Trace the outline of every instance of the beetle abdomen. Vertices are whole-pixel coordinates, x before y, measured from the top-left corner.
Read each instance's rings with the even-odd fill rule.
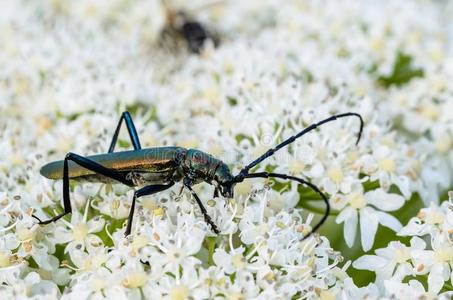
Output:
[[[87,156],[86,158],[98,163],[105,167],[119,171],[132,171],[158,173],[173,171],[178,167],[180,161],[185,157],[186,149],[178,147],[157,147],[138,150],[126,151]],[[49,163],[43,166],[40,171],[43,176],[54,180],[63,178],[63,170],[64,160]],[[86,169],[69,160],[69,178],[86,177],[89,175],[96,175],[93,171]]]

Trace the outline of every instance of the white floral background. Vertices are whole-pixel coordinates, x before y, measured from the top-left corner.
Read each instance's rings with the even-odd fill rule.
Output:
[[[0,299],[9,299],[307,299],[451,299],[453,287],[453,195],[447,193],[453,189],[453,7],[452,1],[235,1],[176,3],[167,1],[167,6],[187,10],[221,37],[221,45],[216,49],[208,45],[201,55],[191,55],[183,48],[171,51],[159,42],[168,9],[159,0],[37,1],[0,1]],[[313,123],[338,112],[359,112],[366,122],[361,142],[354,146],[359,123],[356,119],[341,119],[309,134],[261,164],[257,170],[271,170],[303,177],[319,186],[328,195],[333,211],[320,232],[303,241],[324,210],[321,200],[308,189],[282,181],[253,180],[237,185],[234,200],[212,199],[212,187],[204,183],[195,187],[222,233],[213,235],[188,192],[177,198],[179,187],[140,200],[131,237],[124,238],[124,227],[134,190],[121,186],[90,183],[72,184],[73,215],[46,226],[38,225],[32,213],[46,219],[62,211],[62,182],[47,180],[38,173],[42,164],[63,158],[68,151],[84,155],[106,152],[118,120],[123,110],[131,111],[144,147],[175,145],[201,149],[227,162],[235,172],[269,148]],[[131,149],[127,134],[123,128],[119,150]]]

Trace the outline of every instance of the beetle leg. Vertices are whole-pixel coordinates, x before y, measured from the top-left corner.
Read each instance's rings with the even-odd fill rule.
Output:
[[[135,191],[132,202],[131,207],[129,214],[127,225],[125,233],[125,236],[128,236],[131,232],[133,218],[134,214],[136,199],[143,196],[149,195],[166,190],[167,189],[174,185],[174,182],[170,182],[169,184],[163,185],[152,185],[146,186],[140,189]]]
[[[212,230],[217,234],[221,233],[220,232],[217,227],[214,223],[211,218],[208,214],[206,209],[203,205],[200,199],[197,194],[193,190],[190,185],[186,184],[185,185],[189,190],[196,200],[197,203],[204,217],[205,222],[209,224],[210,225]]]
[[[100,164],[89,159],[85,157],[72,153],[68,153],[64,159],[63,172],[63,196],[64,212],[46,221],[42,221],[37,217],[33,215],[34,218],[38,220],[40,225],[48,224],[56,221],[66,215],[72,212],[70,200],[69,180],[68,161],[73,161],[79,165],[87,169],[95,172],[118,181],[124,184],[129,186],[133,186],[133,182],[125,177],[125,175],[114,170],[105,167]]]
[[[318,187],[310,182],[298,177],[292,176],[285,174],[274,173],[262,172],[252,173],[248,174],[243,178],[269,178],[271,177],[292,180],[296,181],[300,184],[306,185],[320,195],[326,206],[326,210],[323,216],[319,222],[313,227],[311,232],[308,235],[304,236],[303,240],[309,237],[313,233],[317,231],[323,224],[326,220],[329,214],[330,210],[330,205],[328,200],[326,196],[322,193]]]
[[[119,131],[120,131],[123,119],[125,120],[131,141],[135,150],[137,150],[141,149],[141,145],[140,143],[138,134],[131,116],[126,110],[125,112],[123,112],[121,117],[119,121],[114,134],[109,148],[108,153],[112,153],[113,152],[118,139]]]

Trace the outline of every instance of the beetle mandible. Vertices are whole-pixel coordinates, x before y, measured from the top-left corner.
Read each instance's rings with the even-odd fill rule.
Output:
[[[122,114],[115,131],[107,153],[85,157],[71,152],[67,154],[64,160],[49,163],[43,166],[40,171],[42,175],[50,179],[63,179],[63,196],[64,212],[50,219],[43,221],[33,214],[40,224],[48,224],[55,221],[72,212],[70,197],[69,180],[88,180],[92,181],[121,183],[131,187],[140,187],[134,192],[125,233],[127,237],[131,232],[135,206],[137,198],[166,190],[173,186],[175,182],[182,181],[184,187],[188,189],[196,201],[203,215],[205,220],[216,234],[221,233],[208,214],[200,199],[192,188],[196,184],[204,182],[215,185],[214,198],[220,193],[223,197],[230,198],[234,197],[234,188],[236,184],[250,178],[277,178],[291,180],[307,186],[320,195],[326,206],[325,213],[321,219],[304,238],[305,239],[318,229],[326,220],[330,211],[330,206],[327,198],[319,188],[310,182],[301,178],[285,174],[269,172],[259,172],[251,173],[250,170],[282,148],[287,146],[305,134],[328,122],[345,117],[354,116],[359,118],[360,124],[356,145],[359,141],[363,130],[364,123],[360,114],[352,112],[334,115],[309,126],[270,149],[240,170],[237,175],[233,175],[225,163],[209,154],[196,149],[188,149],[180,147],[159,147],[142,149],[136,129],[130,114],[126,111]],[[134,150],[128,151],[114,152],[115,146],[124,119]]]

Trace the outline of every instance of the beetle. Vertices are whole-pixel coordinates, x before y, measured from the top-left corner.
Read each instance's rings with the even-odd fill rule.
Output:
[[[364,124],[363,120],[360,114],[352,112],[334,115],[309,126],[270,149],[240,170],[237,175],[233,175],[227,164],[207,153],[196,149],[188,149],[180,147],[159,147],[142,149],[136,129],[131,116],[126,110],[121,116],[106,154],[94,155],[85,157],[71,152],[67,154],[64,160],[48,163],[41,168],[40,173],[47,178],[55,180],[63,179],[63,196],[64,212],[50,219],[43,221],[33,214],[40,224],[48,224],[55,221],[72,212],[70,197],[69,180],[88,180],[107,183],[121,183],[131,187],[138,187],[134,193],[124,236],[130,236],[136,201],[139,197],[160,192],[170,188],[178,181],[182,181],[184,187],[191,193],[199,207],[206,222],[217,235],[219,230],[208,214],[202,202],[195,192],[192,187],[196,184],[204,182],[214,185],[214,198],[220,194],[227,198],[234,198],[234,185],[250,178],[277,178],[291,180],[307,186],[320,195],[326,206],[325,213],[321,219],[304,238],[308,237],[324,223],[330,212],[330,206],[327,198],[317,186],[306,180],[291,175],[269,172],[261,172],[251,173],[250,170],[282,148],[286,147],[300,137],[326,123],[345,117],[354,116],[360,119],[360,127],[356,143],[360,140]],[[123,119],[126,125],[134,150],[128,151],[114,152]]]

